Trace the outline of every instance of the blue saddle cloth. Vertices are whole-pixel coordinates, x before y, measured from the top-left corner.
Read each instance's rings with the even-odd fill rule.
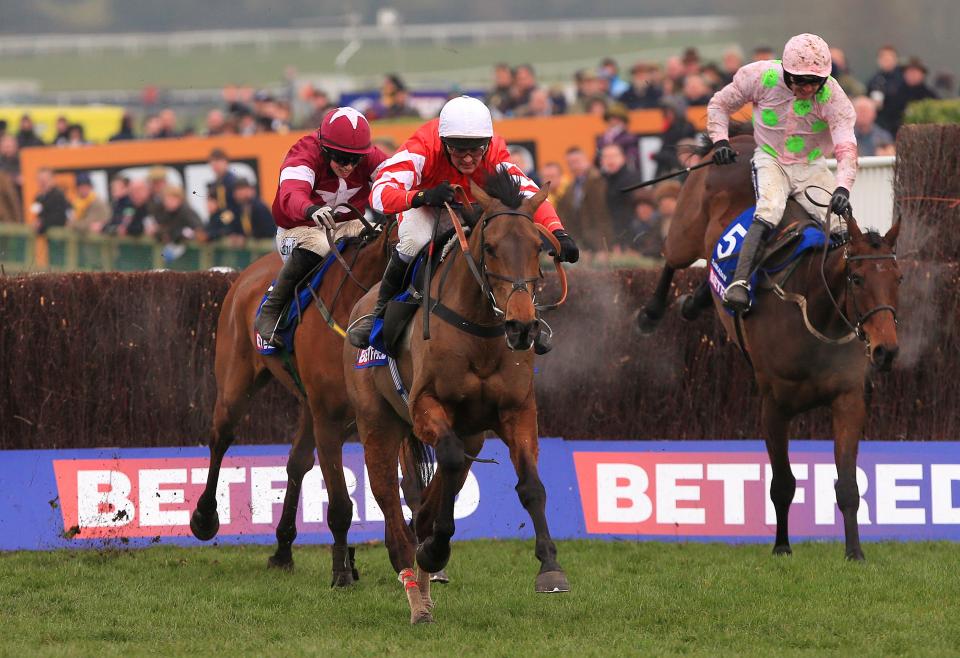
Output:
[[[732,282],[743,240],[754,218],[755,207],[750,207],[744,211],[735,219],[721,236],[713,250],[709,268],[709,280],[712,291],[718,298],[722,298],[727,286]],[[806,252],[812,249],[821,248],[827,238],[818,226],[806,226],[800,237],[795,243],[791,252],[786,257],[778,258],[774,266],[763,265],[751,276],[749,294],[753,304],[757,280],[760,272],[771,274],[782,271]],[[725,309],[732,315],[732,311]]]
[[[289,305],[287,313],[276,333],[281,337],[287,351],[292,353],[294,349],[293,337],[300,320],[301,313],[310,306],[323,280],[324,275],[336,258],[332,252],[325,259],[306,285],[301,287],[295,300]],[[271,355],[276,353],[278,349],[263,343],[257,334],[257,351],[263,355]],[[259,317],[262,306],[274,284],[274,279],[257,308],[257,317]],[[335,247],[341,254],[347,245],[347,240],[340,240]]]
[[[393,297],[391,301],[402,302],[409,302],[413,297],[413,283],[417,281],[418,274],[425,261],[428,252],[425,248],[420,253],[411,268],[408,268],[408,275],[405,280],[405,286],[401,292]],[[391,355],[385,344],[384,322],[384,318],[379,317],[375,319],[370,336],[370,345],[378,352],[385,355]],[[375,365],[383,365],[381,362]]]

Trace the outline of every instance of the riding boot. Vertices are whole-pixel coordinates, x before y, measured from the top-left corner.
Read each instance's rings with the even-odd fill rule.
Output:
[[[394,296],[400,292],[403,285],[407,268],[407,264],[401,258],[397,251],[393,250],[382,279],[376,304],[370,313],[356,320],[347,332],[348,339],[353,346],[363,349],[369,346],[370,335],[376,318],[382,317],[388,303]]]
[[[770,226],[758,218],[755,218],[744,238],[740,251],[732,283],[726,289],[723,296],[723,305],[736,313],[745,314],[750,308],[750,276],[753,271],[756,259],[766,241]]]
[[[323,257],[309,250],[297,247],[293,250],[278,274],[275,282],[262,306],[260,313],[255,322],[255,328],[266,344],[279,349],[285,347],[277,330],[283,309],[292,297],[297,284],[315,268],[322,261]]]

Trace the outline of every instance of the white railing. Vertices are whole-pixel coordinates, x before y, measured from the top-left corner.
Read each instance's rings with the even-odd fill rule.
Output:
[[[884,234],[891,226],[893,221],[894,201],[894,170],[895,156],[872,156],[859,158],[859,167],[856,180],[851,191],[851,204],[859,224],[864,228],[873,228]],[[834,172],[836,168],[836,160],[828,160],[828,164]]]
[[[307,46],[318,43],[359,41],[425,41],[444,42],[454,40],[484,41],[503,40],[523,41],[533,38],[548,38],[569,39],[587,37],[617,38],[642,34],[660,35],[678,32],[693,32],[706,33],[736,28],[736,20],[729,16],[679,16],[669,17],[593,19],[558,21],[515,21],[415,24],[392,26],[367,25],[307,28],[287,28],[256,30],[214,30],[161,33],[89,34],[55,34],[0,36],[0,56],[33,55],[57,53],[80,54],[101,51],[139,52],[150,49],[181,51],[193,48],[222,48],[240,46],[269,47],[275,44],[297,43]]]

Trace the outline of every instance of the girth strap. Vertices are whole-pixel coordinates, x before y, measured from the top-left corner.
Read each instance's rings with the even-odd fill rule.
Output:
[[[442,320],[458,329],[475,336],[482,338],[496,338],[505,335],[505,328],[503,324],[493,325],[479,325],[465,318],[438,301],[433,308],[433,313]]]

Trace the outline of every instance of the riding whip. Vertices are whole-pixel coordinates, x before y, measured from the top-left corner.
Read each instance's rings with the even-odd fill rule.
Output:
[[[636,184],[629,185],[620,188],[620,192],[626,192],[656,184],[665,180],[686,174],[694,170],[699,169],[714,164],[712,160],[707,161],[653,179]]]

